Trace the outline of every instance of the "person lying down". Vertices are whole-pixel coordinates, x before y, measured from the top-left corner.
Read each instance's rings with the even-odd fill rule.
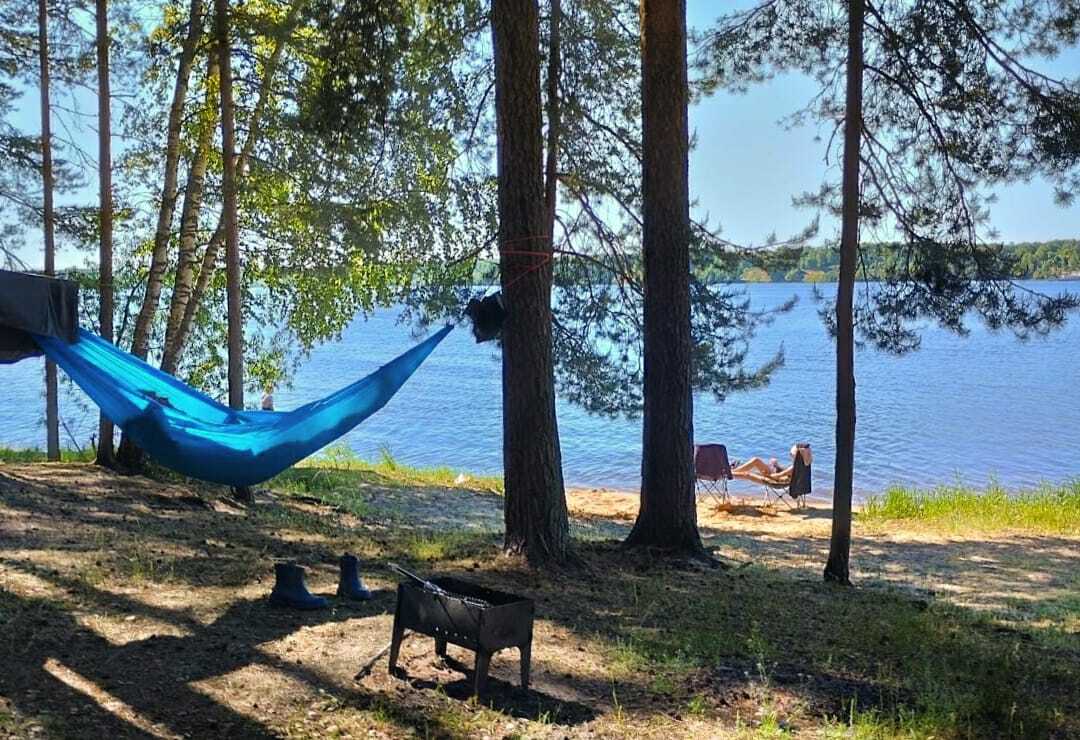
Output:
[[[804,462],[808,467],[812,462],[812,453],[809,444],[797,444],[790,448],[789,453],[792,460],[792,464],[782,468],[776,458],[772,458],[767,462],[759,457],[753,457],[743,462],[735,461],[732,467],[733,478],[746,480],[764,485],[781,486],[790,485],[796,456],[801,454]]]

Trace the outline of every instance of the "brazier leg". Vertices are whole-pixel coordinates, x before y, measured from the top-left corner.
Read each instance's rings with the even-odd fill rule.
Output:
[[[389,657],[389,671],[392,675],[397,669],[397,663],[399,655],[400,646],[404,635],[404,627],[400,625],[399,620],[395,617],[392,633],[392,639]]]
[[[478,695],[483,691],[485,685],[490,663],[491,654],[477,649],[475,663],[474,693]]]
[[[526,690],[529,687],[531,662],[531,642],[520,646],[520,667],[521,687]]]
[[[447,655],[447,640],[439,638],[435,638],[435,651],[437,656],[445,658]]]

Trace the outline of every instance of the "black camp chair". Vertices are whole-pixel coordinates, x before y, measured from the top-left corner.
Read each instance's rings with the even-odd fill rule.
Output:
[[[802,448],[809,447],[804,443],[799,443],[795,446],[800,449],[800,453],[795,456],[790,482],[785,484],[774,484],[764,481],[760,482],[765,491],[764,504],[769,504],[771,498],[778,502],[783,502],[790,508],[794,506],[801,509],[806,507],[806,498],[812,491],[812,465],[805,462],[801,452]],[[785,495],[788,500],[784,500]]]
[[[710,496],[719,504],[725,504],[728,499],[728,483],[733,477],[726,446],[721,444],[703,444],[695,446],[694,466],[697,492]]]

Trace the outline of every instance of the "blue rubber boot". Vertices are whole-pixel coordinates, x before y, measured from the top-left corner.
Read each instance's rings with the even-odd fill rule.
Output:
[[[337,593],[339,597],[357,601],[365,601],[371,599],[371,593],[365,586],[359,575],[358,567],[359,563],[358,558],[349,554],[344,554],[340,560],[340,575]]]
[[[302,610],[312,610],[328,607],[327,599],[312,594],[308,591],[304,582],[304,569],[293,562],[275,563],[275,584],[269,598],[271,606]]]

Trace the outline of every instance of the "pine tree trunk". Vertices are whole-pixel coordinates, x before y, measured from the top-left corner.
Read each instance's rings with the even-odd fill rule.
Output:
[[[639,515],[626,544],[658,547],[695,555],[704,552],[697,527],[693,466],[693,418],[689,278],[689,246],[690,232],[688,170],[689,136],[685,0],[641,0],[643,132],[644,389],[642,483]]]
[[[167,120],[165,161],[163,184],[146,288],[133,331],[132,354],[145,360],[148,354],[150,330],[157,310],[165,272],[168,264],[168,251],[176,203],[178,195],[177,188],[180,151],[180,139],[185,101],[197,46],[202,34],[202,0],[192,0],[188,33],[183,43],[179,60],[176,80]]]
[[[862,102],[864,1],[850,0],[849,13],[848,57],[842,186],[842,222],[840,268],[836,310],[837,320],[836,454],[834,476],[833,515],[829,557],[824,572],[825,580],[848,584],[849,580],[849,563],[851,535],[854,450],[856,416],[854,362],[853,296],[857,252],[859,245],[859,216],[860,198],[859,185]]]
[[[547,150],[545,166],[545,177],[546,233],[551,235],[553,249],[555,228],[558,185],[558,155],[561,130],[561,105],[559,87],[561,72],[561,30],[562,8],[561,0],[551,0],[550,40],[549,47],[547,89],[547,113],[548,117]]]
[[[55,236],[54,219],[50,89],[49,47],[48,42],[48,11],[47,0],[39,0],[38,6],[40,79],[41,129],[43,196],[43,229],[45,253],[45,274],[51,276],[55,274]],[[57,366],[50,360],[45,362],[47,454],[47,460],[60,461]]]
[[[229,404],[232,409],[244,409],[243,352],[243,334],[241,288],[241,273],[237,213],[236,157],[229,18],[229,0],[215,0],[217,41],[219,57],[223,176],[222,183],[224,236],[226,252],[226,278],[228,334],[228,386]],[[247,486],[233,489],[240,500],[250,502],[253,496]]]
[[[200,262],[196,243],[199,213],[201,209],[214,125],[209,123],[202,128],[188,172],[181,212],[180,233],[176,272],[166,327],[165,340],[162,355],[161,369],[171,374],[175,374],[179,360],[182,343],[181,328],[187,306],[194,291],[195,267]],[[210,81],[218,77],[218,64],[216,55],[211,54],[206,79]],[[216,113],[217,107],[211,99],[212,87],[208,83],[206,108],[215,112],[212,120],[216,123],[217,117]]]
[[[536,0],[493,0],[491,16],[495,74],[500,262],[502,288],[508,314],[502,333],[503,385],[503,438],[505,502],[505,545],[508,552],[525,555],[531,564],[540,564],[564,561],[568,555],[569,533],[555,406],[550,304],[552,279],[551,235],[545,232],[544,166],[540,85],[539,12]]]
[[[96,33],[98,88],[99,194],[100,212],[99,275],[99,330],[102,337],[108,341],[113,341],[113,321],[114,307],[112,223],[111,132],[109,68],[109,43],[107,9],[107,0],[96,0]],[[96,462],[100,465],[111,467],[115,465],[113,442],[113,423],[102,414],[99,418],[99,435]]]
[[[239,254],[237,207],[235,128],[232,83],[231,50],[229,19],[229,0],[215,0],[216,15],[217,48],[219,56],[222,145],[222,183],[224,238],[225,242],[228,326],[228,391],[230,408],[243,409],[243,335],[241,293],[241,268]]]

